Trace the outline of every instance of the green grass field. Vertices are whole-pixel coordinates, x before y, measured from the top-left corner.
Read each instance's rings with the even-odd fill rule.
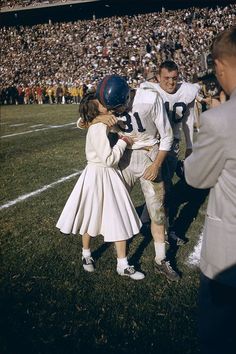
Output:
[[[177,268],[183,274],[179,283],[170,283],[163,277],[155,273],[153,264],[154,248],[150,236],[140,234],[134,237],[129,247],[129,258],[147,274],[143,281],[137,282],[119,277],[116,273],[116,262],[113,245],[104,244],[101,236],[96,238],[93,247],[96,264],[96,273],[86,275],[81,266],[81,236],[63,236],[55,227],[59,215],[79,175],[57,184],[53,183],[84,168],[86,163],[84,151],[85,132],[74,127],[77,117],[78,105],[46,106],[1,106],[1,185],[0,216],[1,220],[0,253],[0,354],[76,354],[120,353],[193,354],[198,353],[196,326],[197,297],[199,280],[199,269],[188,265],[187,260],[199,238],[205,212],[201,209],[199,215],[188,231],[189,242],[177,250],[176,257]],[[138,184],[132,192],[133,201],[137,207],[144,203]],[[33,195],[28,194],[36,191],[41,191]]]

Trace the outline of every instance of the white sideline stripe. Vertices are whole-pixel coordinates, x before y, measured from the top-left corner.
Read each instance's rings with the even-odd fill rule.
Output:
[[[30,128],[32,128],[42,126],[46,124],[38,124],[30,126]]]
[[[29,198],[39,194],[53,187],[58,184],[59,184],[76,176],[82,173],[82,171],[78,171],[68,176],[62,178],[48,185],[46,185],[39,189],[30,193],[20,196],[14,200],[0,206],[0,210],[5,209]]]
[[[17,127],[22,126],[27,124],[25,123],[19,123],[17,124],[13,124],[8,127]]]
[[[76,122],[71,122],[73,123],[69,123],[62,125],[51,125],[45,128],[38,129],[26,131],[24,132],[17,133],[1,136],[1,138],[5,138],[15,136],[28,134],[34,132],[46,130],[58,128],[62,128],[68,126],[76,124]]]
[[[200,257],[202,244],[203,234],[202,232],[199,237],[198,243],[195,246],[193,252],[189,255],[187,263],[190,265],[197,266],[201,265],[200,264]]]

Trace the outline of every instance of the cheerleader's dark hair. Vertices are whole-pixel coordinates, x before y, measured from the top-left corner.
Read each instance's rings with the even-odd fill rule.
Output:
[[[79,116],[83,121],[86,124],[90,123],[96,117],[100,114],[98,106],[98,102],[96,101],[96,97],[94,93],[87,93],[82,99],[79,106]]]

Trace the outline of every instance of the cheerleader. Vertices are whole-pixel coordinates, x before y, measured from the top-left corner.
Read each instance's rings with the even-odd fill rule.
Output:
[[[92,238],[102,234],[105,242],[114,242],[117,254],[117,273],[122,276],[126,276],[132,279],[139,280],[144,278],[144,274],[135,270],[134,266],[130,266],[127,259],[126,250],[126,246],[127,240],[133,237],[133,235],[138,233],[141,227],[141,223],[124,183],[123,178],[118,168],[118,163],[125,150],[127,145],[132,145],[133,141],[130,137],[119,135],[118,141],[111,148],[108,137],[109,129],[104,123],[91,124],[94,119],[100,115],[104,115],[108,113],[107,109],[103,107],[91,92],[85,96],[80,103],[79,112],[84,123],[88,125],[85,150],[87,161],[87,165],[80,176],[65,205],[56,226],[63,234],[75,234],[79,233],[82,237],[82,262],[84,270],[92,273],[95,269],[94,259],[91,254],[90,246]]]

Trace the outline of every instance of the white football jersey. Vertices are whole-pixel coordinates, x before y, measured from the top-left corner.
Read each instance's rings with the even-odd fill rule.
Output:
[[[173,140],[173,133],[166,111],[163,100],[157,92],[140,88],[139,87],[136,91],[131,111],[118,118],[124,123],[120,127],[124,135],[129,135],[134,138],[134,144],[132,145],[132,149],[140,149],[144,147],[151,146],[159,142],[159,150],[170,151]]]
[[[159,92],[161,96],[164,101],[169,120],[173,130],[174,138],[181,140],[181,130],[183,129],[184,134],[186,142],[186,148],[192,148],[193,142],[193,136],[194,114],[194,102],[197,95],[198,95],[199,87],[193,84],[184,82],[178,84],[178,88],[176,92],[172,94],[168,93],[161,88],[159,83],[145,82],[140,85],[140,87],[149,91],[155,91]]]

